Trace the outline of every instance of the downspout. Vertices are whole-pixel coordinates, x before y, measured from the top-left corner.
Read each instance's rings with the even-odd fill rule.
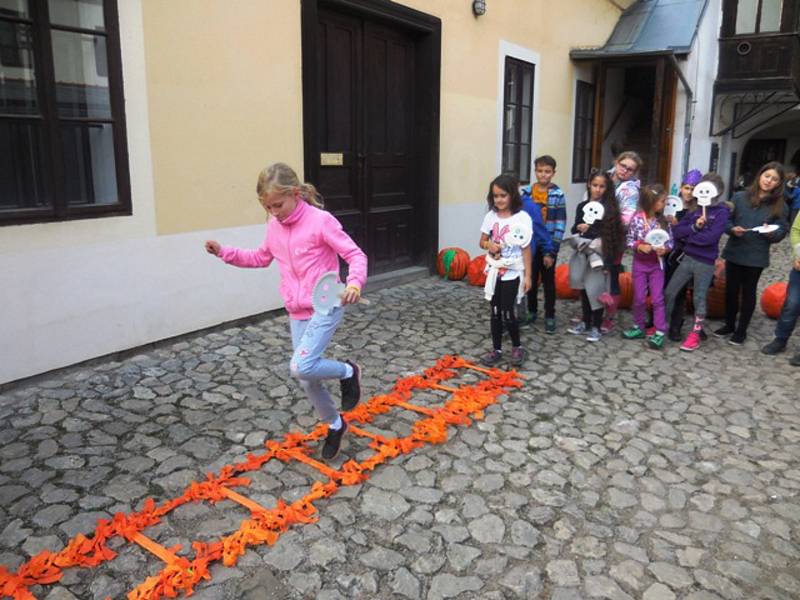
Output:
[[[680,67],[674,54],[670,54],[669,59],[679,78],[685,90],[686,96],[686,102],[684,126],[684,132],[681,176],[688,172],[691,143],[691,129],[693,102],[693,92],[690,85]]]

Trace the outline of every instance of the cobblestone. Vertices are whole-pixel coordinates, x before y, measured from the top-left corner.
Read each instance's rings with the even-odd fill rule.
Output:
[[[746,345],[737,349],[712,337],[692,356],[669,344],[660,354],[611,334],[594,346],[563,333],[568,318],[579,311],[577,303],[558,301],[559,335],[544,336],[541,323],[522,330],[530,355],[523,369],[527,385],[506,397],[471,428],[453,428],[446,444],[427,447],[378,467],[368,481],[318,503],[320,522],[292,529],[273,546],[253,548],[231,569],[215,565],[213,581],[199,585],[196,598],[369,598],[392,594],[405,598],[627,598],[703,600],[798,597],[800,588],[796,567],[800,554],[800,405],[796,403],[797,375],[783,356],[767,357],[758,352],[775,325],[757,311]],[[0,394],[0,562],[13,568],[43,548],[58,550],[70,536],[93,531],[97,519],[135,509],[147,495],[163,500],[288,430],[309,429],[317,420],[288,372],[289,341],[286,316],[279,316],[162,343],[120,361],[95,362],[8,386]],[[429,279],[371,294],[374,304],[350,310],[330,349],[334,357],[359,361],[366,394],[384,393],[397,377],[416,373],[447,352],[473,358],[486,349],[487,308],[477,287]],[[121,545],[108,568],[69,571],[57,585],[39,588],[37,597],[52,600],[121,597],[155,571],[158,561],[140,549],[133,552]],[[152,533],[164,545],[209,539],[232,532],[246,515],[228,503],[197,503],[174,510]],[[266,505],[301,496],[317,475],[307,469],[272,461],[251,475],[250,497]],[[378,417],[373,426],[387,436],[408,431],[410,420]],[[761,285],[785,278],[782,243]],[[352,437],[345,442],[342,461],[357,457],[365,448]]]

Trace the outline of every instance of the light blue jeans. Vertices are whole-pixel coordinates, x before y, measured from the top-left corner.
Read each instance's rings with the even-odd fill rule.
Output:
[[[290,364],[291,374],[297,378],[323,421],[329,424],[335,423],[340,413],[322,382],[326,379],[341,379],[346,376],[347,367],[346,363],[321,358],[344,315],[344,310],[340,307],[333,309],[327,316],[316,312],[310,319],[302,320],[290,319],[290,328],[294,352]]]

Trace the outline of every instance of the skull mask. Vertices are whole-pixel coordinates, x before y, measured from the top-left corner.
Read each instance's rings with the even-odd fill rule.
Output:
[[[583,219],[586,224],[591,225],[603,218],[604,214],[604,207],[600,202],[594,201],[589,201],[583,208]]]
[[[709,181],[702,181],[694,188],[693,193],[694,197],[697,198],[697,204],[702,207],[711,205],[713,199],[717,197],[719,193],[715,185]]]
[[[676,215],[679,212],[683,210],[683,202],[681,198],[677,196],[671,195],[667,197],[666,202],[665,208],[663,212],[665,216],[671,217]]]

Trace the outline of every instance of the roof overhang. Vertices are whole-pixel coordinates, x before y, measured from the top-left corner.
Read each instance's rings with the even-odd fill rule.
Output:
[[[706,5],[708,0],[639,0],[623,12],[607,42],[602,47],[586,48],[575,48],[570,51],[570,58],[574,60],[623,59],[651,57],[666,55],[685,55],[690,52]]]

